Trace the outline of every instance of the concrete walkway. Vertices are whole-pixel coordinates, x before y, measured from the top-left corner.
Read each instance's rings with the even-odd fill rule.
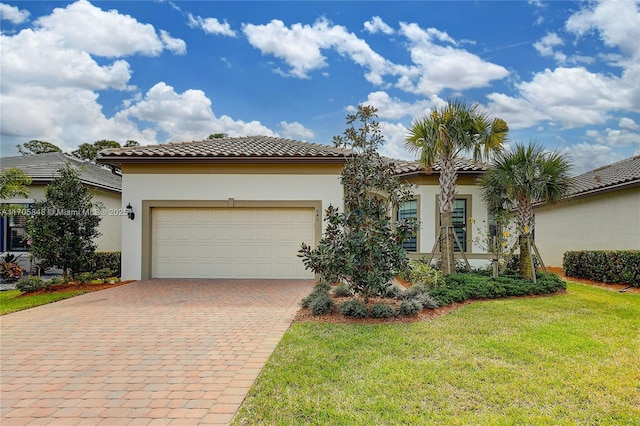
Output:
[[[149,280],[93,293],[0,317],[0,416],[2,425],[189,425],[229,423],[299,308],[298,303],[312,288],[313,280]]]

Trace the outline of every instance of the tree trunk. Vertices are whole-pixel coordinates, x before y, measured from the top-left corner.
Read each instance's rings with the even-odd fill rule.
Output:
[[[441,270],[443,274],[455,273],[455,250],[454,252],[455,242],[453,236],[453,227],[452,212],[456,194],[456,181],[457,175],[453,159],[447,158],[440,162],[441,171],[439,176],[440,192],[439,197],[441,221],[441,246],[440,250],[441,256]]]
[[[529,234],[524,235],[519,235],[519,244],[520,252],[519,265],[520,275],[524,278],[529,280],[533,280],[533,273],[535,272],[532,267],[528,242]]]

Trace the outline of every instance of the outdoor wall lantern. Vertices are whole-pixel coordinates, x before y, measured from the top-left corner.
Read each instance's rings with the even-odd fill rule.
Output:
[[[133,209],[130,203],[129,202],[125,209],[127,216],[130,220],[134,220],[135,216],[135,214],[133,211]]]

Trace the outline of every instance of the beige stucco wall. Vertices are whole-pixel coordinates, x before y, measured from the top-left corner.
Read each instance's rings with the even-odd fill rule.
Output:
[[[467,236],[467,244],[468,248],[466,253],[472,266],[484,266],[488,264],[488,255],[478,240],[486,230],[487,212],[485,204],[482,199],[480,190],[477,185],[469,184],[457,185],[457,194],[459,198],[465,197],[468,201],[467,208],[469,208],[468,219],[474,219],[475,223],[468,221]],[[436,179],[432,182],[422,182],[414,190],[414,194],[419,196],[419,214],[421,222],[421,227],[419,232],[418,257],[425,256],[432,251],[439,229],[439,210],[437,202],[439,187]]]
[[[330,173],[324,170],[319,174],[313,174],[313,166],[300,170],[301,174],[272,170],[264,174],[259,174],[259,167],[254,166],[252,173],[234,173],[233,168],[227,169],[222,174],[213,172],[213,168],[204,167],[200,170],[197,166],[182,170],[183,173],[173,173],[164,166],[158,169],[158,173],[149,173],[152,169],[123,168],[123,191],[122,200],[123,206],[130,202],[136,215],[136,220],[122,219],[122,279],[141,279],[144,274],[142,270],[143,220],[140,214],[143,210],[143,201],[174,200],[209,200],[216,201],[233,199],[242,201],[281,200],[321,200],[323,210],[331,204],[343,209],[343,191],[339,177],[339,168]],[[243,167],[238,167],[236,171],[243,171]],[[318,220],[323,217],[321,211]]]
[[[640,249],[640,187],[636,187],[577,199],[554,206],[549,206],[535,209],[535,231],[536,243],[543,259],[547,265],[561,267],[564,252],[579,250],[611,250]]]
[[[121,247],[121,216],[116,216],[112,214],[116,209],[122,208],[121,203],[121,197],[119,193],[91,188],[90,191],[94,202],[101,202],[105,209],[99,228],[102,235],[96,239],[97,251],[120,251]],[[44,185],[36,185],[29,186],[29,192],[28,199],[41,200],[45,198]]]

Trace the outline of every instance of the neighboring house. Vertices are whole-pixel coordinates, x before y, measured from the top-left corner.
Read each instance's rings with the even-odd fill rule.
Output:
[[[45,196],[44,190],[56,175],[57,170],[69,163],[80,170],[80,177],[82,182],[89,187],[94,201],[101,202],[104,208],[99,228],[101,234],[96,240],[98,251],[121,251],[121,228],[122,218],[119,214],[123,209],[121,202],[121,175],[112,173],[109,168],[79,160],[61,153],[42,154],[0,158],[0,170],[11,168],[19,168],[32,178],[28,198],[1,200],[0,203],[21,205],[26,209],[36,200],[42,200]],[[27,243],[24,238],[26,230],[26,216],[19,216],[0,217],[0,252],[24,253],[28,252]]]
[[[340,181],[341,170],[350,151],[329,146],[272,137],[254,136],[104,150],[97,162],[121,167],[123,179],[123,204],[131,204],[135,216],[133,220],[123,219],[122,272],[123,279],[179,278],[313,278],[314,274],[306,269],[297,254],[302,242],[315,246],[321,238],[326,225],[323,220],[324,210],[330,205],[343,208],[344,191]],[[407,241],[406,246],[413,256],[425,255],[431,251],[439,225],[437,200],[438,186],[437,170],[424,171],[415,162],[395,161],[399,177],[416,184],[415,198],[393,214],[418,217],[423,225],[415,240]],[[487,213],[474,180],[486,169],[461,161],[456,217],[468,256],[475,260],[489,258],[472,241],[474,237],[468,223],[471,217],[486,219]]]
[[[640,250],[640,156],[636,156],[586,173],[574,178],[574,187],[564,202],[554,205],[539,205],[534,207],[535,219],[535,240],[545,264],[553,266],[562,266],[563,255],[566,251],[589,250]]]

